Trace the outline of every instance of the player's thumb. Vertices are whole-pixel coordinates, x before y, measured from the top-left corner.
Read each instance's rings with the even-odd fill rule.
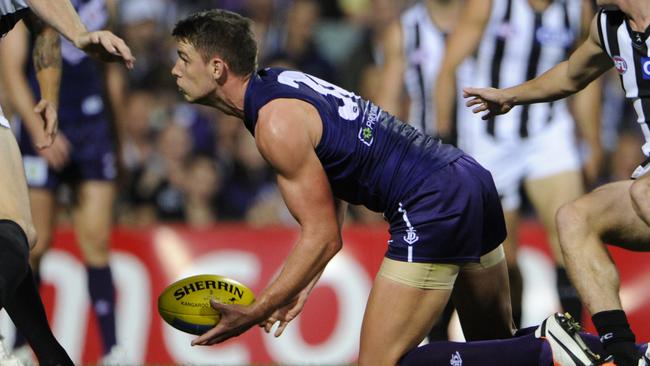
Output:
[[[212,307],[213,308],[220,311],[220,312],[227,307],[226,306],[226,305],[219,302],[213,298],[209,300]]]
[[[34,112],[40,114],[46,109],[48,105],[48,101],[44,99],[42,99],[36,104],[34,108]]]

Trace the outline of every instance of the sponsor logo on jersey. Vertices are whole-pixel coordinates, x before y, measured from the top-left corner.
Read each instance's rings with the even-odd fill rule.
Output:
[[[643,79],[648,80],[650,80],[650,57],[642,57],[640,61],[641,61],[641,67]]]
[[[374,129],[379,116],[379,107],[373,104],[371,104],[364,122],[362,120],[362,124],[359,130],[358,137],[361,142],[370,147],[374,141]]]
[[[573,44],[575,39],[574,34],[565,28],[549,27],[542,26],[535,31],[536,38],[540,44],[545,45],[565,47],[569,47]]]
[[[626,61],[622,57],[617,55],[612,57],[613,62],[616,69],[621,75],[625,73],[627,71],[628,67]]]
[[[462,366],[463,364],[463,363],[462,359],[458,351],[456,351],[452,356],[450,360],[450,366]]]

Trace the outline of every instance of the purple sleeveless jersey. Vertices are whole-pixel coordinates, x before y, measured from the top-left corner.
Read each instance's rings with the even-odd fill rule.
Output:
[[[386,256],[398,260],[418,262],[471,262],[498,246],[505,237],[505,227],[498,195],[489,172],[457,148],[443,143],[398,120],[375,105],[339,87],[305,73],[277,68],[266,68],[253,75],[246,90],[244,106],[244,121],[248,130],[254,133],[259,109],[275,98],[290,98],[302,100],[314,106],[319,113],[323,124],[323,134],[316,151],[328,177],[334,196],[350,203],[363,205],[374,211],[383,212],[390,225],[391,238]]]

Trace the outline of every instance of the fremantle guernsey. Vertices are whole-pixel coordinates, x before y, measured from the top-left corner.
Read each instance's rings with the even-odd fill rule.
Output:
[[[244,105],[244,121],[248,130],[254,134],[259,109],[274,99],[289,98],[302,100],[314,106],[322,118],[323,130],[321,140],[316,148],[316,153],[326,172],[335,197],[353,204],[361,204],[374,211],[381,212],[396,208],[400,200],[438,170],[463,155],[462,151],[450,145],[446,145],[395,118],[370,102],[364,100],[352,93],[308,74],[276,68],[268,68],[259,71],[251,77],[246,91]]]

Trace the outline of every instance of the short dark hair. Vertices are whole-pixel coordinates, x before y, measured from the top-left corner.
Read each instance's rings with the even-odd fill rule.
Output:
[[[201,55],[206,62],[216,54],[223,58],[233,72],[239,75],[245,76],[254,73],[257,67],[257,44],[251,28],[251,20],[238,14],[226,10],[214,9],[192,14],[178,22],[171,33],[176,38],[192,45]]]

